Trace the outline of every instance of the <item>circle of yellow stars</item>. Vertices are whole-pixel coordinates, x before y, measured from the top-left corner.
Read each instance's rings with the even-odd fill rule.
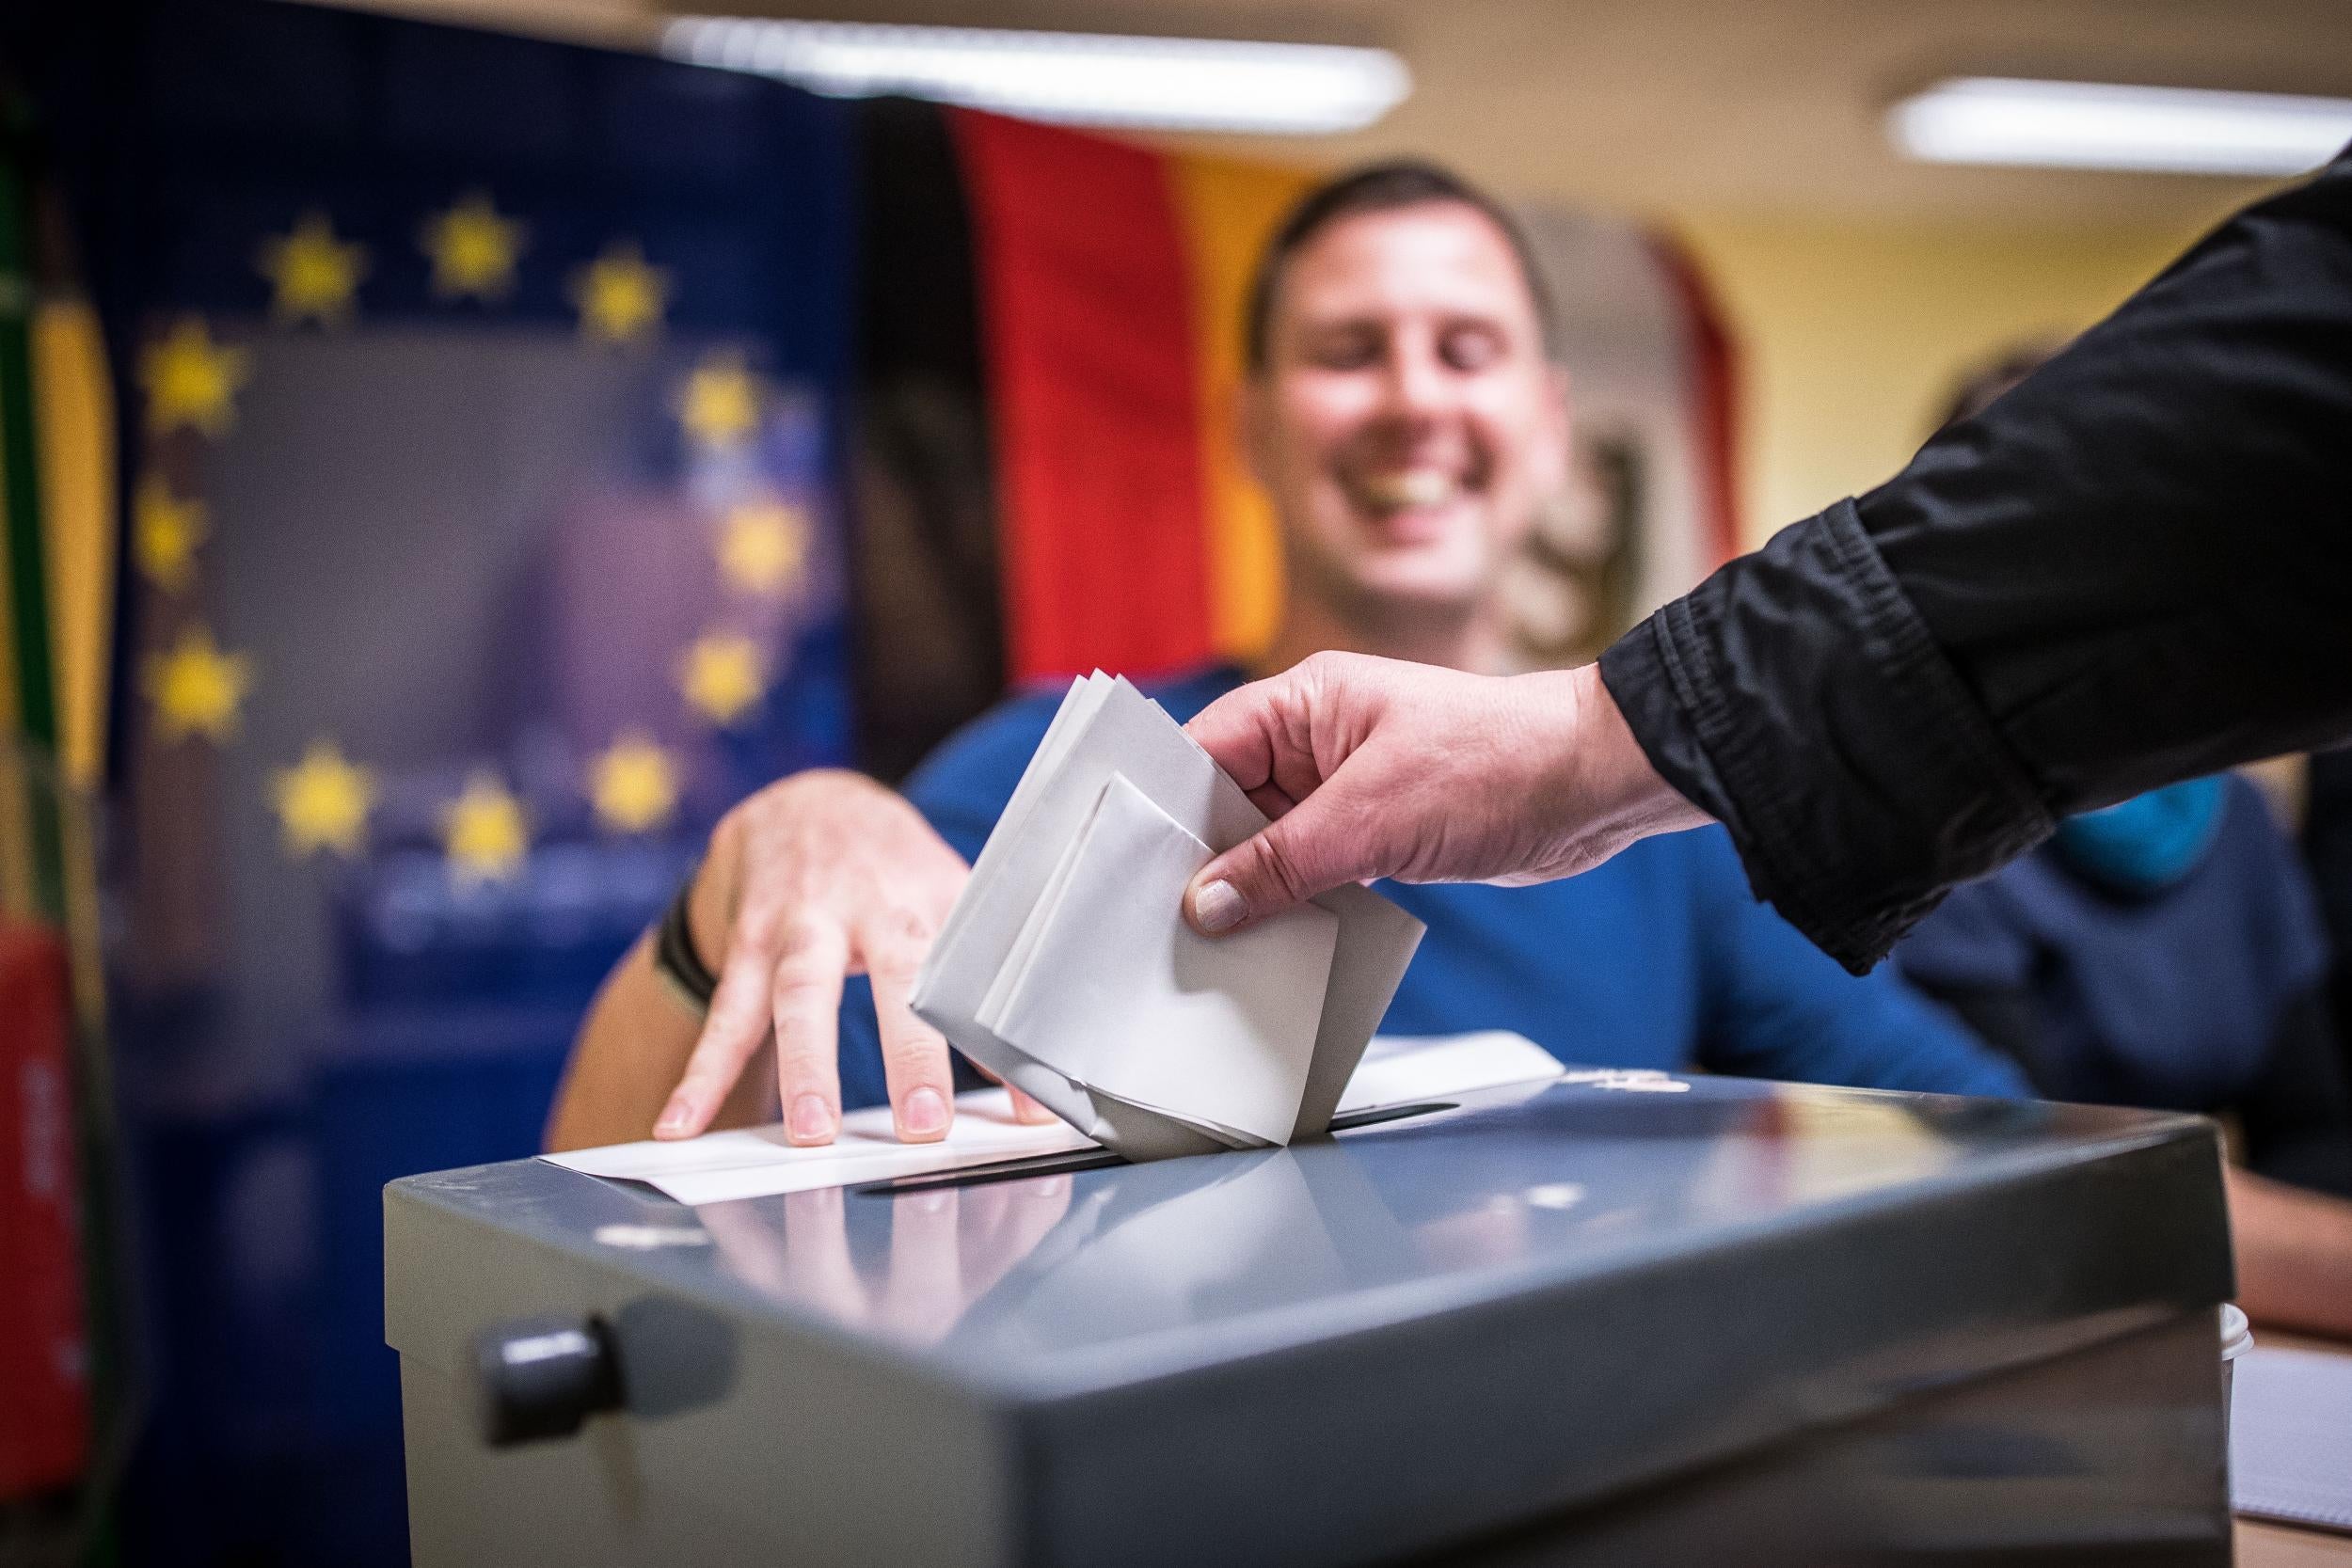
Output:
[[[138,368],[147,429],[157,436],[186,433],[217,441],[234,430],[237,400],[252,373],[249,349],[215,341],[206,321],[182,317],[144,349]],[[338,329],[353,321],[372,265],[366,245],[340,236],[328,213],[311,209],[256,248],[255,267],[270,283],[272,317],[282,325]],[[140,671],[161,739],[231,741],[255,676],[251,656],[220,647],[209,627],[190,623]],[[323,736],[269,783],[283,847],[290,857],[360,855],[379,793],[375,775]],[[530,230],[477,189],[429,217],[417,233],[436,297],[496,303],[511,296]],[[715,563],[726,587],[749,597],[776,598],[803,578],[809,560],[812,526],[801,506],[761,492],[724,508],[712,539]],[[662,330],[672,280],[631,239],[617,239],[571,277],[571,292],[584,340],[619,348],[641,344]],[[530,812],[493,770],[474,772],[438,818],[451,875],[463,885],[510,879],[526,864],[531,840]],[[599,822],[610,832],[644,834],[666,826],[677,814],[681,770],[675,756],[643,731],[626,731],[588,762],[585,792]],[[199,552],[212,532],[209,508],[153,471],[141,478],[132,499],[131,552],[135,570],[159,591],[178,596],[195,585]],[[707,629],[680,654],[675,675],[681,697],[696,716],[721,729],[741,724],[765,698],[771,672],[758,641],[735,630]],[[757,433],[765,409],[764,387],[738,353],[707,354],[683,379],[675,406],[682,431],[696,451],[720,455],[741,449]]]

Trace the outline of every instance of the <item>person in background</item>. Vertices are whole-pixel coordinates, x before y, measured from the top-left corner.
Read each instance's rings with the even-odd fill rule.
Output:
[[[1246,318],[1245,444],[1278,515],[1285,553],[1286,603],[1263,671],[1332,648],[1487,673],[1508,669],[1502,584],[1544,500],[1567,480],[1567,383],[1550,357],[1543,283],[1510,216],[1486,195],[1430,165],[1398,162],[1359,170],[1321,186],[1295,208],[1261,259]],[[1056,708],[1058,691],[1013,699],[950,739],[909,780],[903,799],[855,774],[815,772],[782,780],[730,812],[658,939],[649,934],[612,974],[583,1027],[548,1127],[558,1148],[782,1118],[794,1143],[830,1141],[842,1107],[889,1099],[901,1139],[938,1139],[952,1115],[948,1050],[906,1006],[916,969]],[[1569,1061],[1993,1095],[2022,1093],[2021,1075],[1888,975],[1851,978],[1750,894],[1726,834],[1711,827],[1645,843],[1587,878],[1538,887],[1401,886],[1387,890],[1429,927],[1383,1025],[1396,1035],[1513,1028]],[[1248,671],[1216,665],[1151,689],[1180,721],[1246,682]],[[874,1011],[842,1005],[845,975],[870,974]],[[718,974],[705,1019],[706,963]]]
[[[2328,946],[2312,885],[2256,786],[2229,772],[2161,787],[2112,807],[2064,818],[2045,845],[1987,877],[1957,888],[1893,950],[1898,971],[2019,1063],[2042,1097],[2208,1113],[2233,1123],[2242,1166],[2228,1173],[2241,1304],[2257,1322],[2352,1335],[2352,1098],[2328,1003]],[[1961,388],[1945,425],[1974,417],[2048,357],[2046,348],[2011,351]]]

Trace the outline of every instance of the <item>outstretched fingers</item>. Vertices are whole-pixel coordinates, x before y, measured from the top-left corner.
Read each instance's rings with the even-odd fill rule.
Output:
[[[783,931],[773,970],[770,1004],[776,1042],[776,1072],[787,1141],[795,1145],[822,1145],[833,1140],[840,1117],[837,1052],[838,1017],[844,980],[850,962],[849,937],[837,919],[811,913],[790,922]]]
[[[914,1013],[910,1001],[933,933],[930,923],[908,911],[884,911],[870,918],[859,930],[859,945],[872,986],[881,1052],[898,1135],[904,1142],[933,1142],[946,1137],[953,1117],[952,1066],[946,1038]]]
[[[770,1023],[769,999],[773,959],[766,945],[748,939],[732,942],[701,1032],[678,1083],[656,1122],[653,1134],[660,1139],[691,1138],[705,1130],[767,1036]]]

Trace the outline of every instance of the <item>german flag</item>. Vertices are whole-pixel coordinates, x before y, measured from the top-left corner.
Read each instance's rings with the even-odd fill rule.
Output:
[[[1263,241],[1312,177],[1291,168],[1200,154],[1161,152],[1102,136],[989,115],[892,100],[868,106],[864,121],[858,610],[866,756],[877,770],[895,777],[947,729],[1012,685],[1102,666],[1142,676],[1256,652],[1269,635],[1279,589],[1272,520],[1228,438],[1231,402],[1241,376],[1239,320],[1248,272]]]

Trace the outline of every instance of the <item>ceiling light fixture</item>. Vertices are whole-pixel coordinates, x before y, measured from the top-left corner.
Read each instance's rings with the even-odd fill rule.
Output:
[[[1894,105],[1887,115],[1888,135],[1910,157],[1935,162],[2231,175],[2290,175],[2309,171],[2352,141],[2352,100],[2280,94],[1975,76],[1944,81]]]
[[[1401,59],[1386,50],[1363,47],[986,29],[688,17],[674,21],[662,31],[661,53],[675,59],[774,76],[825,95],[846,97],[904,94],[1061,123],[1154,129],[1329,135],[1361,128],[1378,119],[1410,92],[1410,76]]]

